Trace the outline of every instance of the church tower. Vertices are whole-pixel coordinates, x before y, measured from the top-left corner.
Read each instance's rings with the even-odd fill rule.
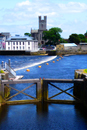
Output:
[[[44,30],[42,31],[46,30],[47,20],[47,16],[44,16],[44,20],[41,20],[41,16],[39,16],[39,30]]]
[[[43,40],[43,31],[47,31],[47,16],[44,16],[44,19],[42,21],[41,16],[39,16],[38,19],[39,25],[39,29],[37,30],[32,30],[31,28],[31,35],[34,39],[35,41],[35,39],[38,40],[38,43],[43,44],[45,44],[45,40]]]
[[[47,31],[47,16],[44,16],[44,19],[42,21],[41,16],[39,16],[39,24],[38,35],[38,39],[39,43],[44,44],[46,42],[42,39],[43,37],[43,31]]]

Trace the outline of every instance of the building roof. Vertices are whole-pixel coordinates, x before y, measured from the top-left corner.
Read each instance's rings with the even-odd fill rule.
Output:
[[[87,45],[87,43],[78,43],[81,45]]]
[[[38,30],[31,30],[31,33],[38,33]]]
[[[32,37],[24,36],[14,35],[16,36],[13,36],[7,39],[8,40],[33,40],[33,38]]]
[[[72,46],[78,46],[74,43],[61,43],[59,44],[63,45],[67,47],[70,46],[74,47]]]
[[[1,33],[0,33],[0,37],[6,37]]]

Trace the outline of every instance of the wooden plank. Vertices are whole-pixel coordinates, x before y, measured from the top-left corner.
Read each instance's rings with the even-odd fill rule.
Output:
[[[21,93],[25,95],[34,99],[36,99],[36,98],[30,95],[23,92],[24,91],[34,85],[33,83],[32,85],[31,85],[20,91],[10,86],[7,86],[10,88],[18,92],[18,93],[15,94],[4,100],[6,100],[6,101],[16,96]]]
[[[80,101],[74,100],[45,100],[45,102],[52,103],[65,104],[73,104],[82,103]]]
[[[43,79],[43,83],[44,81],[51,82],[64,83],[71,83],[80,82],[84,82],[84,79]]]
[[[4,84],[14,84],[27,83],[36,83],[40,81],[40,79],[21,79],[17,80],[3,80],[1,81],[3,85]]]
[[[38,100],[17,100],[13,101],[9,101],[5,102],[6,104],[11,105],[24,104],[31,104],[36,103],[41,101]]]
[[[43,101],[48,99],[48,82],[46,81],[43,82],[43,87],[42,91],[43,99],[42,98]]]
[[[36,98],[40,100],[42,100],[42,90],[41,81],[39,82],[37,82],[36,87]]]

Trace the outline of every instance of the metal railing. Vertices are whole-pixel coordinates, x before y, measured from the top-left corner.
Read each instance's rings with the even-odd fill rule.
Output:
[[[6,70],[10,73],[8,74],[15,78],[16,77],[16,73],[6,62],[5,64],[5,70]]]

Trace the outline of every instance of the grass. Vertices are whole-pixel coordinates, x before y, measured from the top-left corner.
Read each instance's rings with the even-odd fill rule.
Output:
[[[0,70],[0,73],[4,73],[4,71],[2,70]]]
[[[86,73],[87,73],[87,69],[84,69],[83,72]]]

